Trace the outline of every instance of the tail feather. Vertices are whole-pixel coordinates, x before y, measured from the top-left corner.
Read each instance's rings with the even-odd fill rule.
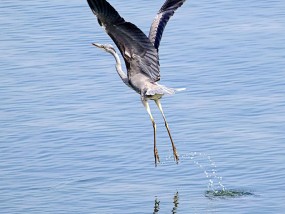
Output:
[[[186,90],[186,88],[169,88],[163,85],[157,85],[160,86],[153,89],[149,89],[147,90],[146,95],[152,96],[157,94],[162,95],[172,95],[176,93],[176,92],[180,92],[181,91]]]
[[[178,92],[186,90],[186,88],[175,88],[174,90]]]

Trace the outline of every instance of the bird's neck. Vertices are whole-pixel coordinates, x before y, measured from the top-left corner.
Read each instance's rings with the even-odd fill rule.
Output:
[[[116,63],[116,69],[118,74],[124,83],[128,86],[129,86],[129,83],[128,78],[126,74],[122,69],[121,61],[117,53],[114,53],[113,56],[115,57]]]

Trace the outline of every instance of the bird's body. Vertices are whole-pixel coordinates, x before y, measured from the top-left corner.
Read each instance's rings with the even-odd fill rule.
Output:
[[[124,59],[127,70],[127,74],[125,74],[122,68],[120,59],[114,48],[108,44],[105,45],[93,43],[97,47],[103,49],[107,52],[111,53],[115,58],[116,62],[116,69],[119,75],[125,84],[137,92],[141,96],[141,100],[147,111],[152,121],[154,132],[154,147],[155,165],[159,160],[158,152],[156,146],[156,125],[151,113],[148,102],[148,100],[154,100],[162,114],[172,145],[174,159],[178,162],[179,158],[164,114],[161,106],[160,99],[164,94],[173,94],[176,90],[159,84],[160,76],[158,50],[163,31],[168,21],[173,14],[175,10],[183,4],[186,0],[166,0],[156,16],[151,26],[149,36],[148,38],[140,29],[130,22],[126,22],[112,6],[105,0],[87,0],[92,11],[96,16],[100,24],[115,43]]]

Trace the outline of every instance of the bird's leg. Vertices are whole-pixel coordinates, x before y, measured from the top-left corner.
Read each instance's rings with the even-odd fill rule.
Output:
[[[156,124],[151,113],[149,105],[147,100],[143,99],[142,98],[142,102],[148,113],[152,122],[154,133],[154,154],[155,162],[155,166],[157,166],[157,162],[158,163],[160,162],[158,152],[156,145]]]
[[[179,160],[179,158],[178,153],[177,153],[175,145],[172,138],[168,124],[166,120],[166,118],[163,112],[162,106],[161,105],[160,100],[155,100],[155,102],[159,109],[162,114],[163,118],[165,122],[165,126],[167,130],[168,134],[172,144],[173,153],[174,157],[174,159],[176,162],[177,164]]]

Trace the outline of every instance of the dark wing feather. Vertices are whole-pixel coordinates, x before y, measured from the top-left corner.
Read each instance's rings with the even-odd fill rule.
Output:
[[[166,25],[170,18],[174,13],[186,0],[166,0],[166,1],[161,8],[157,14],[151,26],[149,34],[149,39],[156,49],[158,50],[163,32]]]
[[[87,0],[90,7],[92,11],[96,16],[100,25],[102,26],[115,43],[119,49],[125,61],[128,71],[128,75],[130,75],[129,72],[142,72],[149,76],[153,81],[157,81],[160,79],[159,68],[159,62],[157,50],[153,46],[146,35],[137,27],[133,24],[125,21],[113,7],[105,0]],[[141,71],[134,71],[129,69],[131,67],[139,67]]]

